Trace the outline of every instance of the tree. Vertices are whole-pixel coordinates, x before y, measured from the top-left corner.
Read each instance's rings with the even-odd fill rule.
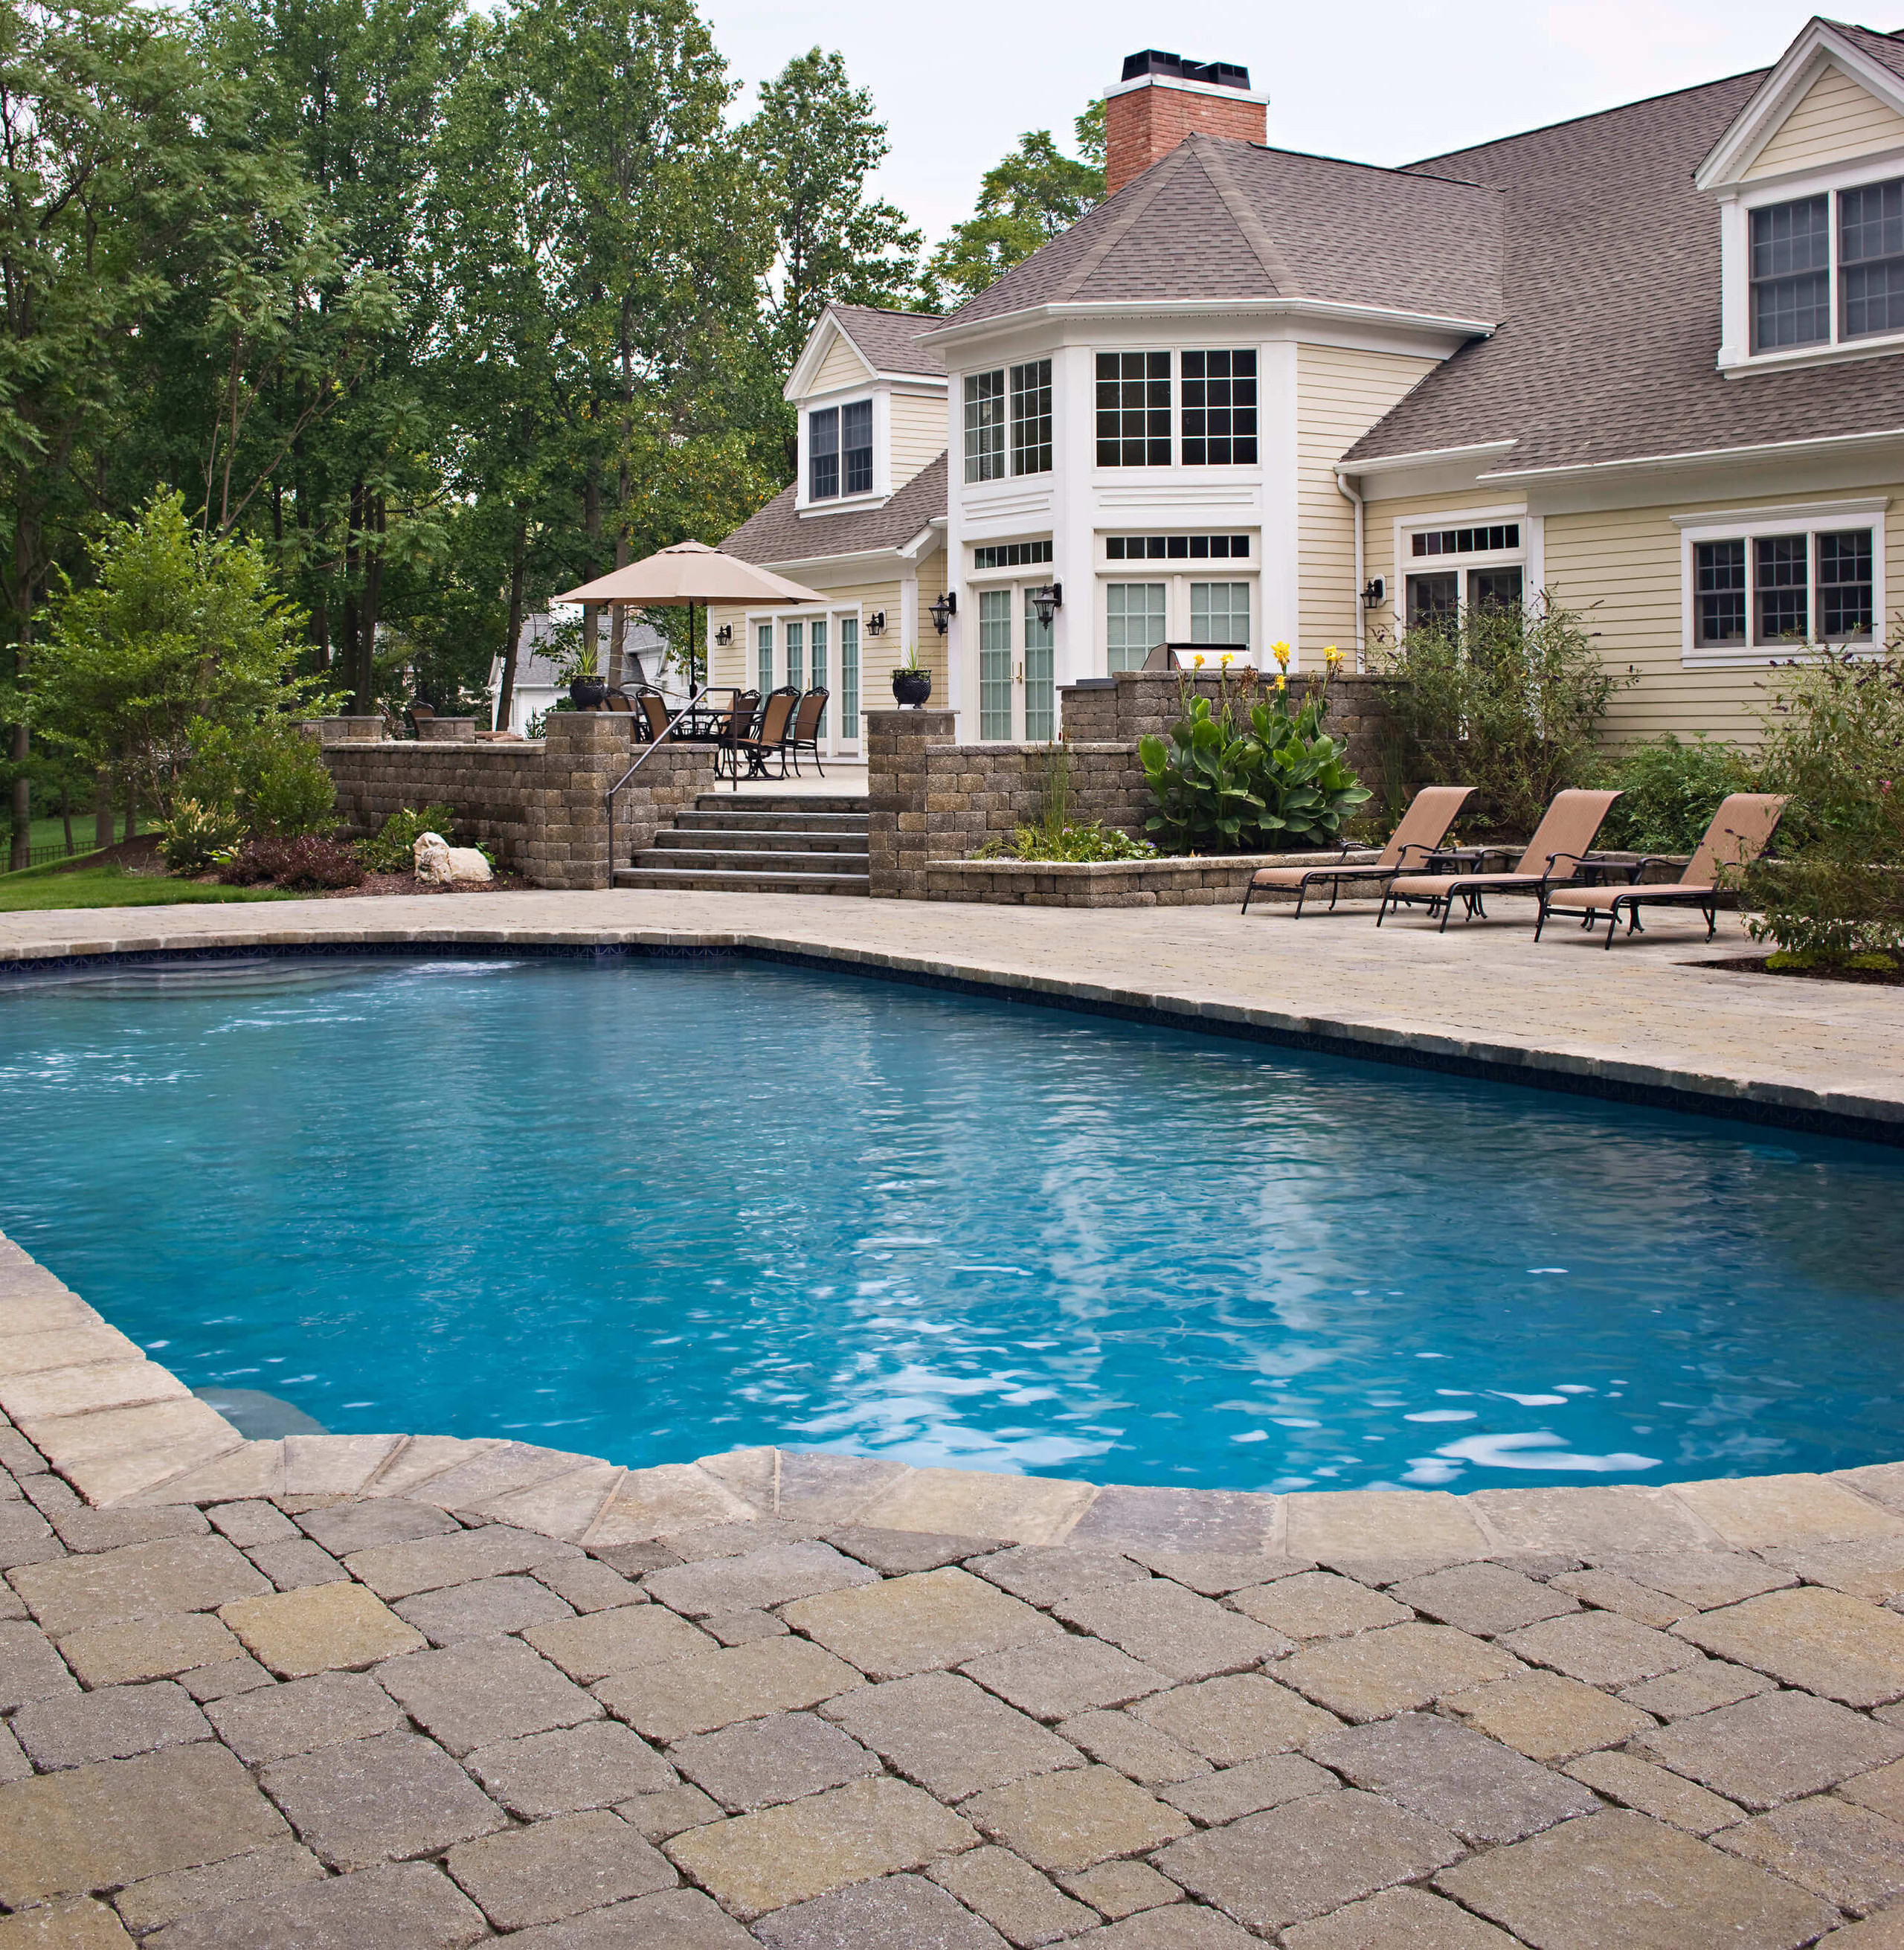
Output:
[[[877,118],[869,91],[851,87],[842,55],[815,48],[792,60],[774,80],[762,86],[759,109],[746,130],[746,142],[775,233],[776,254],[765,301],[765,324],[777,372],[790,370],[825,307],[830,301],[905,309],[916,296],[921,235],[893,204],[868,198],[866,181],[889,150],[885,125]]]
[[[263,550],[250,539],[206,535],[187,516],[182,494],[162,489],[130,520],[111,522],[89,551],[97,581],[82,588],[68,581],[51,597],[50,633],[32,652],[28,672],[36,730],[51,745],[96,771],[118,768],[163,811],[170,811],[173,780],[189,756],[189,734],[195,722],[235,727],[288,721],[310,712],[316,681],[294,677],[304,618],[279,595]]]
[[[933,254],[924,270],[924,285],[933,309],[946,310],[964,303],[1074,223],[1104,198],[1105,187],[1103,104],[1098,101],[1075,120],[1074,135],[1085,159],[1070,158],[1061,151],[1049,131],[1027,132],[1017,147],[983,176],[974,216],[955,227]]]

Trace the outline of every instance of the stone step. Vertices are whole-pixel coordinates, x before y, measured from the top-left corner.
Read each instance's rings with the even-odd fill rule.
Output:
[[[790,833],[812,833],[840,836],[866,833],[869,826],[869,815],[864,813],[780,813],[724,810],[718,811],[684,809],[676,815],[676,828],[684,831],[725,832],[773,830]]]
[[[661,829],[655,833],[653,843],[656,847],[681,850],[735,850],[794,853],[810,852],[867,855],[870,840],[863,825],[856,830],[832,830],[733,828],[677,827]]]
[[[735,848],[684,849],[656,846],[635,852],[632,865],[677,871],[760,874],[820,873],[864,876],[868,871],[867,852],[791,852]]]
[[[696,809],[704,811],[744,810],[749,812],[799,813],[868,813],[870,799],[865,794],[850,795],[746,793],[740,795],[731,791],[704,793],[696,796]]]
[[[816,872],[755,872],[688,870],[640,866],[617,870],[614,877],[616,886],[635,889],[830,894],[865,897],[870,894],[869,879],[863,874]]]

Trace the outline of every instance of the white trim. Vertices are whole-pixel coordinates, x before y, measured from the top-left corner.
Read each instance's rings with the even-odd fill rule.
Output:
[[[1510,453],[1519,443],[1516,438],[1457,447],[1419,450],[1401,455],[1338,463],[1341,470],[1360,478],[1422,466],[1479,459]]]
[[[919,344],[940,347],[961,344],[993,332],[1041,320],[1191,317],[1215,314],[1260,319],[1266,316],[1348,322],[1379,322],[1413,329],[1453,334],[1463,339],[1493,335],[1498,321],[1463,318],[1371,304],[1265,295],[1256,299],[1219,298],[1053,302],[1031,305],[962,325],[947,326],[920,335]]]
[[[1619,472],[1644,469],[1668,470],[1706,466],[1718,461],[1734,465],[1764,457],[1779,458],[1806,454],[1856,454],[1878,441],[1904,440],[1904,426],[1853,434],[1809,437],[1800,439],[1625,457],[1600,462],[1519,469],[1497,469],[1476,475],[1478,483],[1516,483],[1541,481],[1588,480]],[[1426,456],[1407,456],[1412,464]]]
[[[1703,192],[1737,184],[1828,67],[1836,67],[1884,104],[1904,116],[1904,79],[1873,61],[1821,19],[1814,18],[1806,26],[1694,173],[1694,187]]]
[[[1750,542],[1757,537],[1803,532],[1808,536],[1807,626],[1815,626],[1817,616],[1816,550],[1809,537],[1844,525],[1869,525],[1872,531],[1873,630],[1868,646],[1874,652],[1882,644],[1886,608],[1885,520],[1890,497],[1881,497],[1670,516],[1681,536],[1681,668],[1690,668],[1762,667],[1789,660],[1801,646],[1784,644],[1767,647],[1754,643],[1756,597],[1751,567],[1755,551],[1747,547],[1747,641],[1742,646],[1700,647],[1695,643],[1694,547],[1697,543],[1737,540]]]
[[[1393,517],[1393,587],[1387,592],[1387,606],[1399,631],[1407,628],[1407,580],[1410,575],[1454,572],[1459,577],[1463,567],[1522,567],[1523,605],[1542,588],[1544,565],[1544,526],[1538,528],[1524,502],[1478,508],[1467,507]],[[1405,538],[1415,532],[1451,527],[1491,525],[1511,521],[1520,525],[1520,540],[1513,548],[1422,559],[1422,567],[1413,567],[1415,559],[1404,548]],[[1465,581],[1457,583],[1457,605],[1461,610],[1467,607]]]
[[[1161,74],[1144,75],[1108,86],[1104,92],[1105,100],[1140,91],[1145,88],[1161,88],[1227,101],[1253,103],[1267,107],[1271,98],[1266,93]]]

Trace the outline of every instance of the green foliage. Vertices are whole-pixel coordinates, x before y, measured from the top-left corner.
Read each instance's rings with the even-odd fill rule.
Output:
[[[1014,150],[983,176],[974,215],[953,228],[926,265],[922,279],[931,309],[949,309],[972,297],[1085,215],[1105,198],[1104,105],[1100,101],[1075,120],[1074,136],[1085,160],[1065,156],[1047,129],[1027,132]]]
[[[207,806],[216,805],[236,813],[245,833],[280,839],[329,830],[334,825],[335,784],[313,743],[291,722],[276,717],[251,724],[231,725],[195,719],[187,730],[191,755],[179,773],[179,787]]]
[[[455,817],[450,806],[437,802],[417,809],[404,808],[389,816],[376,836],[357,842],[354,851],[364,867],[373,873],[399,873],[410,871],[413,865],[415,843],[425,833],[435,832],[447,839]]]
[[[1614,694],[1638,679],[1610,672],[1601,662],[1583,614],[1556,606],[1544,592],[1530,605],[1490,603],[1470,606],[1456,618],[1418,624],[1377,652],[1379,668],[1397,680],[1390,704],[1415,783],[1469,783],[1477,789],[1466,821],[1485,830],[1524,836],[1531,833],[1558,791],[1592,783],[1601,764],[1595,734]]]
[[[109,522],[89,551],[97,581],[86,588],[64,581],[51,602],[52,633],[27,665],[30,706],[36,730],[51,745],[95,769],[116,765],[133,774],[143,797],[169,811],[179,768],[202,727],[283,727],[312,709],[316,683],[294,677],[302,618],[279,597],[261,549],[246,539],[208,537],[188,523],[180,494],[161,490],[131,520]]]
[[[1757,771],[1751,759],[1735,746],[1700,734],[1687,743],[1669,734],[1616,753],[1603,762],[1600,783],[1622,792],[1602,829],[1599,844],[1606,848],[1661,854],[1689,854],[1697,847],[1722,800],[1732,793],[1753,790]]]
[[[351,849],[320,836],[308,833],[288,838],[263,837],[248,839],[223,867],[220,877],[229,884],[243,886],[270,884],[284,889],[307,892],[351,889],[363,884],[367,870]]]
[[[160,852],[173,873],[194,874],[207,871],[220,855],[236,848],[245,836],[244,822],[230,808],[217,803],[207,804],[192,797],[181,797],[176,801],[171,817],[160,826]]]
[[[1155,857],[1158,849],[1153,843],[1135,839],[1119,829],[1093,821],[1052,827],[1045,824],[1018,827],[1008,839],[1002,835],[980,847],[973,857],[980,859],[1014,859],[1024,861],[1094,862],[1138,860]]]
[[[1320,729],[1326,708],[1326,674],[1293,715],[1280,677],[1264,702],[1257,700],[1252,673],[1232,691],[1226,678],[1214,709],[1209,697],[1183,690],[1183,717],[1173,725],[1167,740],[1150,734],[1139,742],[1139,759],[1158,809],[1145,821],[1165,852],[1176,853],[1292,850],[1338,841],[1345,821],[1372,796],[1345,764],[1343,748]]]
[[[111,862],[75,871],[47,867],[0,875],[0,913],[235,902],[285,898],[274,891],[241,889],[162,875],[127,873],[120,864]]]

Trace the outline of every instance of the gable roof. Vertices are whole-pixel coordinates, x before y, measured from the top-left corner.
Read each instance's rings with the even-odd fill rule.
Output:
[[[1486,470],[1489,477],[1904,428],[1904,357],[1728,378],[1715,367],[1720,338],[1720,218],[1715,200],[1695,188],[1691,173],[1765,79],[1761,70],[1428,160],[1416,168],[1494,183],[1505,194],[1507,229],[1504,322],[1491,338],[1471,343],[1431,372],[1347,453],[1343,465],[1510,441],[1513,450]]]
[[[790,484],[721,543],[724,551],[761,566],[905,547],[931,522],[947,516],[947,456],[943,452],[877,508],[802,517],[794,509],[795,487]]]
[[[826,310],[876,373],[944,377],[946,370],[943,357],[933,348],[918,344],[919,335],[933,329],[943,322],[938,314],[893,311],[865,307],[829,304]]]
[[[1395,171],[1197,133],[953,313],[945,324],[960,327],[1047,305],[1207,300],[1298,300],[1372,307],[1488,326],[1500,316],[1503,199],[1498,188],[1421,171]]]

